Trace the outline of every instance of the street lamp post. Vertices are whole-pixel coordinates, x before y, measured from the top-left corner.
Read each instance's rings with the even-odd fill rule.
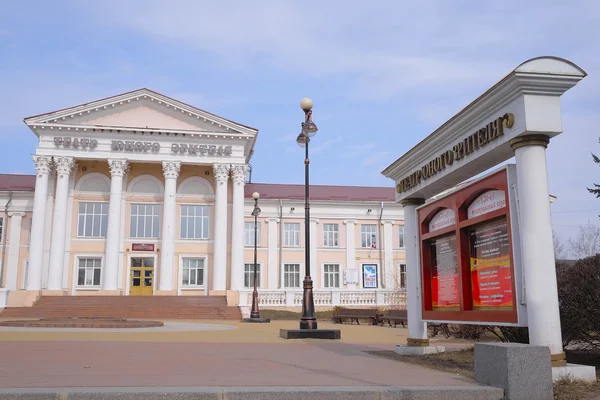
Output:
[[[309,146],[310,138],[317,134],[318,129],[312,119],[312,100],[305,98],[300,103],[301,107],[305,113],[305,120],[302,124],[302,130],[297,139],[298,146],[305,148],[305,244],[305,277],[303,283],[303,292],[302,315],[300,323],[300,329],[317,329],[317,322],[314,309],[313,288],[313,282],[311,278],[310,265],[310,213],[309,190]]]
[[[254,207],[253,211],[251,215],[254,216],[254,255],[253,278],[253,284],[252,307],[250,317],[253,319],[259,319],[260,317],[259,308],[258,303],[259,303],[257,287],[257,219],[261,211],[258,205],[258,200],[260,196],[258,192],[254,192],[252,196],[254,200]]]

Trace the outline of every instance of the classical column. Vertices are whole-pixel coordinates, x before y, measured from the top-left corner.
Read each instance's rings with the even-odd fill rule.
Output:
[[[174,287],[174,245],[176,221],[176,201],[177,179],[179,175],[181,166],[181,161],[171,162],[163,161],[162,164],[165,181],[165,185],[163,209],[161,251],[160,277],[159,286],[159,290],[164,291],[172,291]]]
[[[321,277],[321,266],[317,264],[317,238],[322,236],[317,234],[317,225],[320,220],[311,218],[310,223],[310,243],[305,245],[310,245],[310,256],[311,270],[312,278],[314,283],[313,287],[317,288],[322,286]]]
[[[520,226],[522,245],[522,260],[524,267],[530,345],[549,346],[554,366],[567,365],[562,344],[553,244],[546,159],[546,148],[550,138],[544,135],[525,135],[511,140],[511,146],[515,153],[518,185]]]
[[[423,347],[429,344],[427,328],[427,324],[422,321],[421,286],[421,280],[418,235],[418,221],[416,208],[424,203],[424,199],[416,198],[408,198],[401,201],[404,213],[405,231],[406,273],[406,288],[407,298],[406,302],[408,326],[408,335],[407,342],[408,346],[414,346]]]
[[[36,179],[34,199],[32,228],[31,232],[29,258],[29,263],[26,290],[41,290],[42,272],[43,250],[45,230],[46,207],[46,203],[48,192],[48,178],[50,170],[51,161],[51,157],[34,155],[33,160],[35,164],[36,172]]]
[[[270,218],[267,220],[268,226],[268,259],[267,266],[268,272],[267,289],[278,289],[278,273],[280,266],[278,266],[278,259],[277,255],[278,247],[278,232],[277,225],[279,222],[279,218]]]
[[[346,269],[356,269],[355,258],[355,249],[356,245],[355,238],[355,225],[356,221],[352,220],[345,220],[344,222],[346,225]],[[347,284],[347,289],[356,289],[356,283]]]
[[[213,167],[216,187],[215,192],[216,196],[215,203],[214,236],[214,257],[212,274],[213,278],[213,290],[217,290],[222,291],[226,290],[227,242],[227,186],[229,175],[229,165],[225,164],[214,164]]]
[[[104,290],[117,290],[120,277],[118,274],[120,237],[121,205],[121,200],[123,184],[123,177],[127,168],[127,160],[123,159],[109,159],[108,162],[111,175],[110,197],[106,241],[105,256],[102,274],[102,286]]]
[[[19,265],[19,251],[20,253],[22,218],[25,214],[25,213],[21,211],[16,212],[9,212],[8,215],[10,218],[10,235],[8,241],[8,252],[6,274],[6,279],[4,287],[10,290],[17,290],[17,273]]]
[[[382,221],[383,227],[383,256],[382,277],[384,277],[382,284],[383,287],[388,288],[394,288],[394,280],[395,274],[393,254],[394,241],[393,240],[393,221],[388,220]],[[398,275],[398,280],[400,279]]]
[[[48,290],[62,290],[63,284],[64,250],[65,250],[67,213],[69,181],[69,177],[74,165],[74,159],[71,157],[55,157],[54,161],[57,179],[52,227],[52,235],[50,253],[50,259],[48,279]]]
[[[239,290],[243,288],[244,268],[244,188],[247,169],[247,165],[232,165],[231,169],[233,184],[232,214],[231,235],[232,239],[231,244],[231,290]]]

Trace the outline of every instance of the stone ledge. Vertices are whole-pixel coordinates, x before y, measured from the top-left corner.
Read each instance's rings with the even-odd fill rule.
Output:
[[[37,320],[23,320],[1,321],[0,326],[11,327],[38,328],[121,328],[125,329],[130,328],[139,328],[162,327],[165,323],[158,321],[147,321],[131,320],[115,318],[106,318],[82,317],[80,318],[45,318]]]
[[[0,400],[18,398],[23,400],[44,399],[79,400],[91,400],[118,399],[122,400],[143,398],[145,400],[171,399],[184,400],[188,399],[205,400],[248,400],[252,399],[275,400],[296,400],[309,398],[315,400],[400,400],[409,398],[416,400],[501,400],[505,396],[502,389],[479,385],[477,386],[415,386],[411,387],[377,386],[360,386],[352,387],[326,386],[304,387],[195,387],[111,388],[65,388],[43,389],[0,389]]]

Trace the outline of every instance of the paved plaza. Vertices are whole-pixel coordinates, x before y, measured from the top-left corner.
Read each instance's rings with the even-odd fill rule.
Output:
[[[460,376],[370,355],[364,352],[371,350],[392,350],[396,344],[406,343],[406,329],[374,326],[319,323],[321,328],[342,328],[342,339],[338,341],[318,340],[285,340],[279,337],[279,328],[296,328],[298,321],[275,321],[269,324],[248,324],[226,321],[165,321],[165,327],[121,330],[114,329],[102,330],[43,328],[0,328],[0,351],[4,357],[0,367],[0,388],[104,387],[155,387],[200,386],[237,387],[268,386],[475,386],[474,380]]]

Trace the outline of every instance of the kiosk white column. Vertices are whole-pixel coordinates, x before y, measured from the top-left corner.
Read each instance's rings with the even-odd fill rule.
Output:
[[[172,291],[174,287],[174,244],[176,220],[176,201],[177,179],[179,175],[181,165],[180,161],[172,162],[163,161],[162,163],[165,182],[162,228],[161,255],[160,274],[159,291]]]
[[[48,281],[48,290],[62,290],[64,260],[65,238],[66,229],[69,181],[69,177],[74,165],[74,159],[71,157],[55,157],[54,159],[57,179],[52,230],[51,248]]]
[[[355,249],[356,245],[355,238],[355,220],[345,220],[343,224],[346,224],[346,270],[356,270],[355,259]],[[347,289],[356,289],[356,283],[347,284]]]
[[[268,276],[267,289],[278,289],[278,272],[279,270],[277,253],[278,247],[278,234],[277,225],[279,222],[279,218],[270,218],[267,220],[268,226],[268,262],[267,266],[268,272]]]
[[[26,290],[40,290],[42,281],[42,272],[43,250],[45,232],[46,204],[48,193],[48,180],[51,162],[51,157],[34,155],[33,160],[35,164],[36,172],[36,180],[33,211],[32,218],[33,218],[30,242],[29,261]]]
[[[511,140],[511,146],[516,156],[520,222],[522,246],[522,260],[524,267],[526,297],[530,344],[548,346],[551,351],[553,366],[567,365],[562,345],[561,328],[559,312],[552,233],[546,158],[546,148],[550,139],[544,135],[525,135]]]
[[[111,181],[109,207],[106,242],[105,256],[102,274],[103,290],[118,290],[118,283],[120,278],[118,274],[119,256],[120,223],[121,219],[121,201],[123,186],[123,177],[127,168],[127,160],[123,159],[109,159],[108,162],[111,175]]]
[[[222,291],[226,290],[227,242],[227,186],[229,175],[229,165],[225,164],[214,164],[213,169],[215,177],[215,182],[216,186],[215,191],[215,203],[214,240],[214,257],[212,274],[213,278],[213,290],[218,291]]]
[[[232,226],[231,227],[232,231],[231,252],[231,274],[230,281],[232,290],[239,290],[243,288],[244,268],[244,190],[247,167],[246,165],[233,165],[231,169],[233,184]]]
[[[19,260],[19,256],[21,240],[21,235],[22,217],[25,216],[25,212],[19,211],[17,212],[9,212],[8,215],[10,218],[10,234],[8,242],[8,252],[6,274],[5,288],[9,290],[17,290],[17,275]]]
[[[421,354],[434,353],[439,351],[443,351],[443,348],[433,347],[429,346],[429,342],[427,328],[427,324],[422,321],[421,275],[420,272],[420,256],[418,236],[418,221],[416,208],[424,203],[424,199],[418,198],[408,198],[401,201],[404,209],[406,261],[406,279],[408,331],[407,346],[396,346],[396,352],[406,354]]]

